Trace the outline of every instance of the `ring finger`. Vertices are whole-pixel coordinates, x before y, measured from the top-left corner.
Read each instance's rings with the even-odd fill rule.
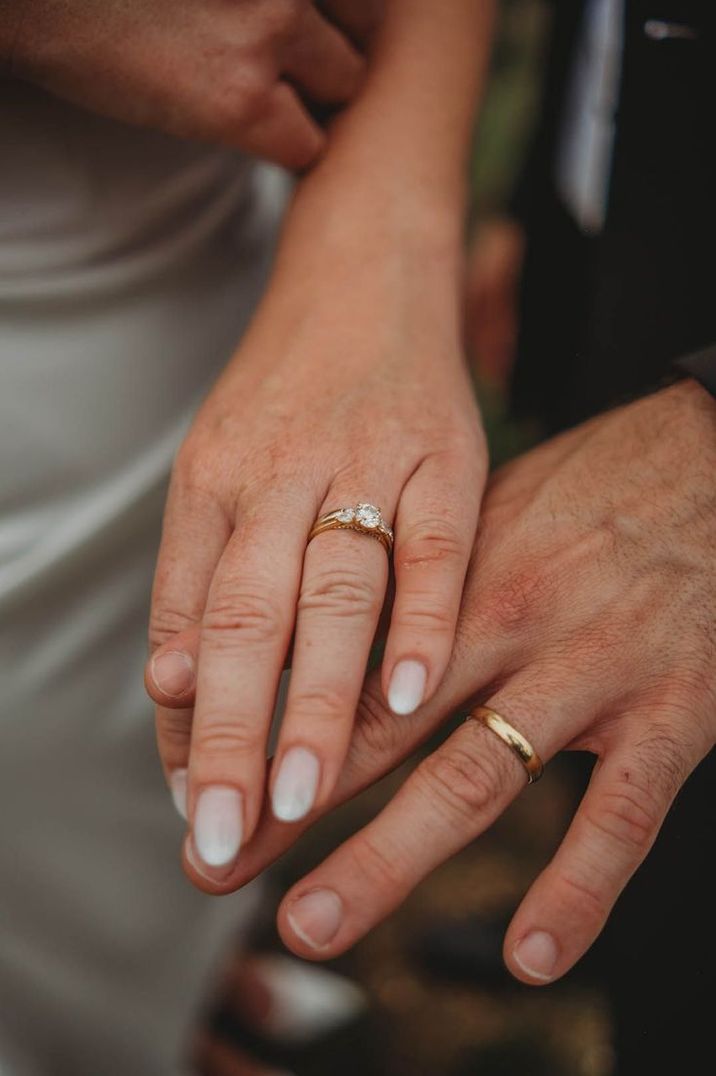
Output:
[[[386,591],[388,576],[388,558],[381,542],[371,535],[346,528],[326,531],[315,536],[306,549],[303,577],[298,604],[292,666],[286,708],[272,773],[272,804],[274,816],[281,821],[296,822],[328,797],[334,787],[348,747],[355,714]],[[350,506],[352,500],[331,494],[327,502],[327,512]],[[366,519],[373,519],[366,506],[363,512]]]

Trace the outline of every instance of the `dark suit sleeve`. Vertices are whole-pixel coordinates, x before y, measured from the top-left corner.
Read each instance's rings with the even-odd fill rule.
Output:
[[[704,349],[678,359],[675,364],[678,371],[683,375],[694,378],[711,394],[716,398],[716,343]]]

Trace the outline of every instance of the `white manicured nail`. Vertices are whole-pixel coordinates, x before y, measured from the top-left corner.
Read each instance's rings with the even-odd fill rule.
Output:
[[[524,972],[532,978],[540,981],[547,982],[551,980],[558,960],[558,952],[556,942],[551,935],[543,931],[533,931],[520,941],[513,950],[513,958],[520,968]]]
[[[388,702],[391,710],[398,715],[408,715],[412,713],[419,707],[423,700],[427,678],[427,670],[422,663],[414,660],[403,660],[395,667],[390,683],[388,693]]]
[[[234,788],[222,786],[213,786],[204,789],[199,795],[194,813],[193,828],[193,841],[196,852],[204,864],[213,867],[222,867],[231,863],[237,856],[241,845],[242,833],[242,797],[240,792]]]
[[[315,801],[320,771],[320,762],[314,753],[304,747],[294,747],[288,751],[281,762],[272,793],[272,807],[274,815],[279,821],[292,822],[302,819],[312,808]]]
[[[187,810],[187,768],[181,768],[173,771],[170,777],[170,789],[173,802],[176,809],[180,816],[186,821],[188,817]]]
[[[193,848],[191,839],[187,838],[185,842],[185,852],[187,860],[199,875],[212,883],[216,883],[216,877],[208,873],[201,861],[196,854]]]

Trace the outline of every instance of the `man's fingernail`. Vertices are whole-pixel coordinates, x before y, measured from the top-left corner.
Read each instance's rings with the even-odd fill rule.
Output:
[[[167,651],[156,656],[152,662],[152,675],[156,685],[162,693],[170,697],[177,697],[185,693],[194,685],[194,664],[192,658],[184,652],[178,651]]]
[[[318,889],[306,894],[293,903],[287,915],[288,922],[297,937],[312,949],[319,950],[326,947],[333,939],[341,924],[343,912],[342,901],[335,892],[327,889]]]
[[[242,797],[240,792],[233,788],[221,786],[213,786],[204,789],[199,795],[194,813],[192,834],[195,850],[205,865],[212,867],[223,867],[233,862],[237,856],[241,845],[242,833]]]
[[[313,752],[303,747],[294,747],[285,754],[279,768],[272,795],[272,807],[274,815],[279,821],[292,822],[302,819],[312,808],[316,797],[320,770],[319,760]]]
[[[170,776],[170,789],[173,802],[176,809],[180,816],[186,821],[188,817],[187,810],[187,768],[180,768],[173,771]]]
[[[548,933],[541,931],[533,931],[525,936],[515,947],[513,951],[513,958],[520,968],[530,977],[543,981],[548,981],[552,978],[558,959],[558,950],[554,938]]]
[[[397,664],[393,672],[388,691],[388,702],[391,710],[398,715],[408,715],[412,713],[419,707],[423,700],[427,678],[427,670],[422,663],[414,660],[403,660]]]

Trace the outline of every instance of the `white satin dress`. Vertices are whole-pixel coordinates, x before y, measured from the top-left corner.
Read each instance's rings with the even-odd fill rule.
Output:
[[[151,709],[142,687],[148,601],[166,484],[173,455],[199,400],[233,351],[264,285],[285,193],[283,177],[230,151],[185,143],[95,117],[22,84],[0,78],[0,1073],[4,1076],[157,1076],[183,1072],[184,1047],[217,963],[253,909],[258,890],[214,900],[192,889],[179,869],[182,828],[164,784],[156,754]]]

